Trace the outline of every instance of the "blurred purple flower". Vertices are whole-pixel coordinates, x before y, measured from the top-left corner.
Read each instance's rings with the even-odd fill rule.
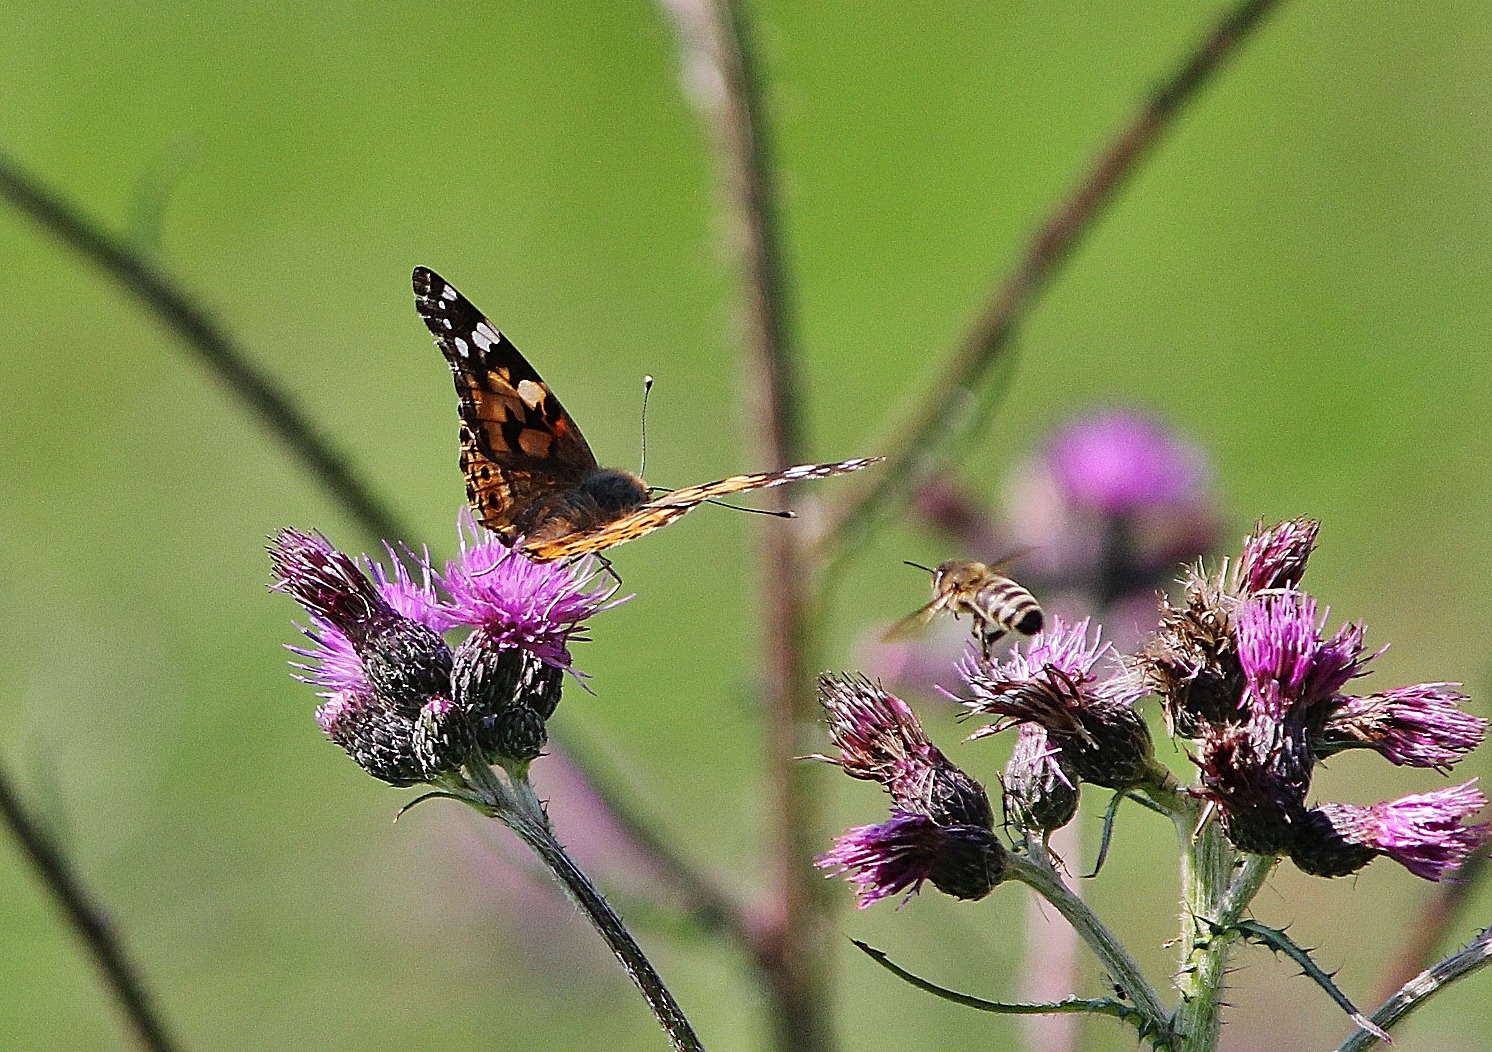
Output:
[[[1109,516],[1128,516],[1147,509],[1173,506],[1191,500],[1204,485],[1207,477],[1206,460],[1197,448],[1182,443],[1155,419],[1135,411],[1115,409],[1097,412],[1066,425],[1050,442],[1046,456],[1060,493],[1073,506],[1090,508]]]

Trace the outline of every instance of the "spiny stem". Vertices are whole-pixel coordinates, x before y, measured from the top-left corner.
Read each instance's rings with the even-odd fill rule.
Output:
[[[1239,936],[1236,925],[1277,860],[1267,856],[1249,856],[1240,868],[1237,864],[1238,857],[1215,821],[1197,829],[1201,809],[1196,801],[1189,801],[1190,806],[1178,808],[1174,814],[1180,851],[1183,898],[1180,945],[1183,953],[1176,981],[1182,1000],[1173,1019],[1179,1047],[1183,1052],[1212,1052],[1220,1037],[1222,996],[1230,946]]]

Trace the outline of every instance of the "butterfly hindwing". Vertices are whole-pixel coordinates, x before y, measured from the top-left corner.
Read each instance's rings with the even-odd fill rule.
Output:
[[[461,425],[461,461],[469,499],[480,522],[510,543],[535,524],[525,521],[524,510],[540,508],[545,498],[561,490],[572,489],[598,465],[578,427],[542,379],[514,345],[451,285],[426,268],[415,268],[413,279],[417,308],[452,369],[459,398]]]
[[[631,511],[619,518],[596,529],[575,532],[560,538],[524,546],[524,551],[536,559],[549,560],[576,556],[605,549],[636,538],[671,523],[706,501],[745,491],[770,488],[797,481],[848,473],[878,462],[884,458],[871,457],[826,464],[800,465],[777,471],[738,475],[712,482],[674,490]]]

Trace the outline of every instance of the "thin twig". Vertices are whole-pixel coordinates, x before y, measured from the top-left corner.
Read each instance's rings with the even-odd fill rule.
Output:
[[[1085,178],[1041,227],[935,382],[931,384],[908,423],[888,447],[888,463],[826,516],[819,544],[827,559],[859,544],[876,520],[895,502],[909,495],[947,461],[949,432],[968,416],[949,411],[952,404],[979,405],[986,380],[1002,361],[1026,314],[1108,205],[1156,145],[1160,135],[1276,5],[1279,0],[1245,0],[1226,13],[1176,71],[1157,88],[1137,114],[1091,165]]]
[[[150,258],[119,237],[109,234],[0,150],[0,196],[107,274],[141,302],[227,386],[235,398],[247,405],[359,524],[365,525],[377,540],[413,541],[413,536],[386,503],[380,500],[286,393],[251,361],[241,346],[171,277],[160,270]]]
[[[785,1052],[824,1052],[831,1047],[827,889],[810,864],[823,821],[814,786],[822,773],[794,759],[811,751],[811,744],[798,740],[803,728],[815,725],[816,649],[820,583],[804,551],[801,529],[772,529],[766,535],[763,568],[763,682],[771,892],[755,960],[769,992],[777,1047]],[[747,328],[746,348],[752,367],[758,462],[779,469],[802,461],[802,417],[792,340],[790,283],[785,272],[769,129],[743,0],[662,0],[681,36],[686,76],[713,122],[741,266]]]
[[[0,768],[0,814],[26,855],[31,867],[42,880],[64,912],[71,926],[82,938],[111,991],[115,994],[126,1019],[141,1047],[151,1052],[175,1052],[179,1047],[169,1036],[133,966],[128,959],[117,935],[56,846],[24,807],[4,771]]]
[[[1484,930],[1465,947],[1427,969],[1408,982],[1371,1016],[1372,1023],[1385,1030],[1390,1030],[1405,1017],[1452,983],[1492,963],[1492,928]],[[1357,1029],[1335,1052],[1361,1052],[1379,1043],[1380,1039],[1366,1030]]]

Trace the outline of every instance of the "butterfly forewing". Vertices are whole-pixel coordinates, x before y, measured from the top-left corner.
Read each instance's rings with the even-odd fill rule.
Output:
[[[597,529],[577,532],[555,540],[525,546],[524,551],[536,559],[549,560],[575,556],[602,550],[636,538],[675,521],[694,508],[710,500],[750,490],[771,488],[796,481],[849,473],[878,462],[883,458],[871,457],[826,464],[800,465],[778,471],[737,475],[713,482],[674,490]]]
[[[558,489],[573,488],[598,465],[581,432],[556,397],[514,345],[450,284],[428,269],[415,268],[413,279],[417,308],[452,369],[459,398],[461,459],[469,500],[480,522],[511,543],[524,528],[522,512]]]
[[[529,537],[522,550],[535,559],[545,561],[596,552],[643,535],[672,522],[705,501],[735,493],[855,471],[883,458],[862,458],[829,464],[801,465],[779,471],[740,475],[675,491],[647,502],[645,482],[628,472],[600,469],[577,425],[527,360],[463,295],[432,271],[420,266],[412,275],[417,308],[452,369],[460,402],[461,463],[470,502],[480,522],[511,545]]]

